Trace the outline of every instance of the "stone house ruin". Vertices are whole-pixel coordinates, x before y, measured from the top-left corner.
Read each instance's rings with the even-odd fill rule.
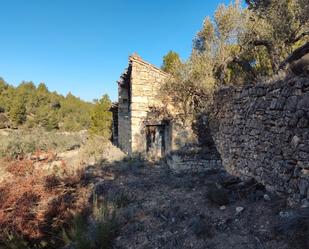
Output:
[[[158,96],[160,88],[165,81],[170,77],[170,75],[151,64],[143,60],[136,54],[129,57],[129,66],[121,76],[118,82],[118,120],[114,120],[114,131],[118,130],[114,137],[117,137],[117,141],[113,140],[121,149],[130,155],[137,154],[148,155],[158,158],[163,157],[179,146],[193,139],[190,129],[180,131],[175,121],[171,118],[164,117],[157,110],[168,104],[162,102]]]
[[[158,68],[143,60],[137,55],[129,56],[129,66],[118,81],[119,93],[118,106],[114,106],[118,114],[114,114],[114,127],[113,132],[114,142],[124,151],[130,155],[139,154],[160,158],[169,155],[166,159],[167,164],[174,170],[190,170],[199,171],[223,166],[230,173],[246,179],[252,178],[263,185],[269,190],[286,196],[290,206],[301,204],[309,207],[309,81],[307,76],[293,76],[287,77],[283,80],[274,81],[270,84],[262,83],[237,87],[224,87],[215,93],[211,119],[205,128],[203,120],[200,132],[193,131],[191,119],[187,124],[180,124],[177,119],[177,113],[171,109],[168,101],[163,102],[160,96],[160,88],[170,76]],[[201,152],[192,150],[194,153],[186,155],[195,147],[183,145],[201,145]],[[206,143],[197,142],[198,138],[207,139]],[[162,110],[167,109],[168,116]]]

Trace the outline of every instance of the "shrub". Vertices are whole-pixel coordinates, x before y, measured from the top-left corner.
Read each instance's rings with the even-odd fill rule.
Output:
[[[23,124],[26,120],[26,108],[24,98],[23,100],[22,96],[18,95],[12,102],[12,107],[11,107],[9,115],[10,115],[10,119],[12,120],[15,125],[19,125]]]
[[[28,154],[33,153],[37,151],[50,151],[61,152],[70,150],[80,146],[86,139],[87,134],[80,132],[76,133],[58,132],[47,132],[41,129],[36,129],[31,131],[23,130],[12,131],[8,136],[0,136],[0,157],[21,158]]]
[[[78,174],[61,177],[50,175],[45,175],[41,170],[36,170],[31,175],[23,176],[15,176],[0,183],[0,242],[11,245],[9,248],[24,248],[28,247],[18,247],[19,244],[26,241],[30,248],[42,248],[42,242],[46,243],[50,246],[63,244],[62,240],[58,235],[64,227],[70,223],[74,213],[82,213],[87,207],[88,197],[88,190],[81,185],[83,174]]]
[[[7,163],[6,171],[7,169],[7,171],[15,176],[25,176],[33,174],[34,170],[34,166],[33,161],[25,159],[26,160],[14,160],[10,162]]]
[[[110,207],[105,203],[100,203],[95,195],[93,201],[92,207],[92,211],[88,220],[86,216],[79,215],[74,218],[72,223],[68,229],[63,231],[63,237],[67,244],[71,244],[77,249],[106,249],[111,248],[111,244],[113,239],[117,232],[117,226],[118,228],[114,207]]]
[[[90,137],[81,149],[80,154],[80,159],[81,163],[90,158],[92,158],[97,162],[98,162],[104,159],[104,154],[106,150],[106,147],[108,143],[108,141],[106,138],[99,136],[93,135],[95,136]]]
[[[48,243],[44,241],[39,242],[34,244],[29,243],[28,241],[21,236],[7,232],[6,235],[7,240],[3,242],[5,247],[5,249],[41,249],[48,248]],[[1,247],[0,247],[1,249],[3,248]]]
[[[127,194],[126,192],[122,191],[121,191],[117,193],[116,194],[113,198],[114,205],[118,208],[122,208],[128,206],[131,201],[132,197]]]
[[[104,95],[96,104],[94,108],[94,110],[91,117],[91,122],[89,130],[91,134],[96,134],[104,137],[108,139],[111,137],[112,116],[112,114],[110,110],[112,104],[108,96],[109,95]]]
[[[2,114],[2,110],[0,106],[0,129],[6,128],[10,125],[10,121],[7,116],[3,113]]]
[[[5,168],[11,174],[0,182],[0,248],[24,248],[28,249],[55,248],[60,248],[66,243],[74,244],[75,248],[110,248],[111,242],[117,231],[117,225],[115,213],[115,208],[127,205],[128,197],[122,193],[116,196],[112,204],[101,204],[96,197],[91,205],[89,201],[89,189],[86,184],[84,172],[85,168],[68,167],[64,161],[58,160],[61,171],[50,170],[49,165],[53,165],[56,154],[49,152],[43,152],[52,149],[59,151],[74,149],[82,144],[81,153],[86,159],[91,156],[99,160],[103,160],[106,147],[110,145],[105,138],[94,136],[88,140],[86,133],[59,133],[37,130],[30,132],[23,130],[13,131],[9,136],[0,135],[0,152],[2,156],[0,169]]]

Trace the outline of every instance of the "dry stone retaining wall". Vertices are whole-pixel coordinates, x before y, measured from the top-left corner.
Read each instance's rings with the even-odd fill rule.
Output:
[[[242,88],[231,87],[220,90],[215,96],[214,107],[214,117],[211,125],[213,136],[218,150],[221,155],[223,165],[230,173],[241,176],[254,178],[271,190],[287,195],[291,204],[297,204],[308,205],[309,197],[309,85],[309,78],[291,78],[268,85],[246,86]]]
[[[172,170],[177,173],[184,173],[182,172],[193,173],[206,172],[211,170],[218,169],[222,168],[221,160],[219,159],[184,159],[178,156],[174,155],[171,156],[166,159],[167,163],[167,164],[170,168]]]

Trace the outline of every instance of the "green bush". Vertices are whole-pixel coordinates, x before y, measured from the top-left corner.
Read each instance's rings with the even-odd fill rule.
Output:
[[[47,243],[48,242],[42,241],[35,243],[31,243],[21,236],[17,235],[18,234],[7,233],[6,236],[6,240],[2,241],[2,243],[3,245],[0,244],[0,249],[43,249],[50,248],[51,245]],[[52,246],[56,246],[54,245],[52,245]]]
[[[112,114],[110,110],[112,104],[108,96],[109,95],[104,95],[96,104],[94,108],[94,110],[91,117],[91,122],[89,130],[90,133],[102,136],[108,139],[111,137],[112,118]]]
[[[63,235],[64,241],[69,245],[73,245],[77,249],[107,249],[111,248],[111,244],[113,239],[116,235],[118,226],[116,218],[115,211],[113,207],[108,207],[106,203],[100,203],[95,195],[94,197],[91,216],[87,218],[86,216],[80,215],[76,216],[73,220],[71,225],[70,225],[69,229],[63,230]]]

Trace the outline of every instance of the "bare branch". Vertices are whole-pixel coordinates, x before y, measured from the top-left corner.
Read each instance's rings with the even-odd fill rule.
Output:
[[[270,41],[264,40],[255,40],[249,43],[255,46],[265,46],[267,48],[271,47],[272,43]]]
[[[242,59],[237,56],[237,57],[234,58],[233,61],[243,68],[243,69],[248,75],[254,79],[257,76],[255,71],[248,61]]]
[[[265,46],[270,57],[272,68],[273,72],[276,72],[278,69],[280,63],[278,53],[276,50],[276,49],[272,42],[267,40],[257,40],[250,42],[251,45],[258,46]]]
[[[309,53],[309,42],[307,42],[307,43],[293,51],[284,61],[280,64],[279,69],[287,69],[290,64],[295,61],[301,58],[305,55]]]
[[[238,56],[230,56],[218,67],[217,74],[220,81],[223,82],[227,67],[232,63],[235,63],[239,65],[245,72],[250,78],[255,79],[256,77],[256,73],[254,69],[250,64],[249,62],[243,59],[242,59]]]
[[[306,36],[308,36],[309,35],[309,31],[305,31],[307,32],[304,32],[297,37],[292,41],[292,43],[296,43],[297,42]]]

